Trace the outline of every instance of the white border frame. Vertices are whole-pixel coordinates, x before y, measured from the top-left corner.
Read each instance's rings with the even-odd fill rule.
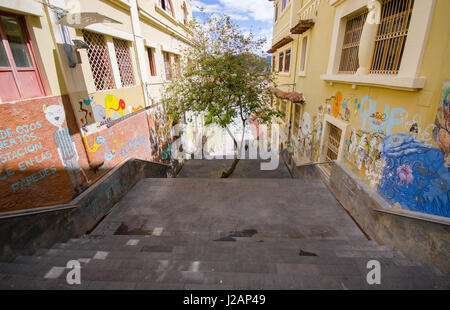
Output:
[[[308,30],[298,37],[298,58],[299,62],[297,70],[298,70],[297,76],[306,76],[309,52],[310,42],[310,30]],[[307,40],[305,52],[305,55],[304,70],[300,70],[301,66],[301,61],[303,54],[303,41],[306,36]]]
[[[355,85],[368,85],[398,89],[411,90],[417,90],[425,87],[426,77],[419,77],[422,60],[431,26],[436,0],[415,0],[413,9],[404,52],[398,74],[394,76],[373,74],[364,75],[344,74],[337,74],[341,54],[341,50],[345,28],[345,17],[367,5],[367,0],[349,0],[337,2],[332,0],[331,4],[336,4],[336,10],[332,38],[328,64],[327,73],[320,76],[321,79],[331,83],[336,82],[347,83]]]

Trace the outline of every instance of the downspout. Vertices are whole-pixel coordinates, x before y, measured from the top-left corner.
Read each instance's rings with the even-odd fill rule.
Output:
[[[134,40],[137,57],[136,61],[141,82],[142,88],[142,92],[145,102],[146,107],[150,105],[149,101],[150,101],[147,95],[149,89],[144,89],[149,81],[148,71],[145,65],[145,47],[140,25],[139,14],[136,0],[129,0],[130,7],[130,11],[132,26]]]

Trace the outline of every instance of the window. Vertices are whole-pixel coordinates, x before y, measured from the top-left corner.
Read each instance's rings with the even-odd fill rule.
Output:
[[[270,56],[272,57],[272,72],[275,72],[276,70],[276,58],[274,56]]]
[[[128,41],[114,38],[113,40],[115,52],[121,80],[122,86],[130,86],[135,84],[135,80],[134,77],[132,64],[130,56],[130,49]]]
[[[24,21],[22,17],[15,15],[0,12],[0,36],[1,40],[0,45],[0,96],[3,101],[9,101],[27,98],[37,97],[45,95],[42,81],[37,68],[30,40],[27,35]]]
[[[283,10],[285,9],[287,4],[287,0],[282,0],[282,6],[281,11],[285,11]]]
[[[171,65],[170,56],[168,52],[163,52],[164,61],[165,69],[166,78],[167,80],[171,80],[172,78],[172,74]]]
[[[184,2],[182,7],[183,13],[183,19],[184,25],[188,25],[188,13],[186,5],[186,3]]]
[[[397,74],[399,69],[404,49],[409,27],[414,0],[384,0],[382,4],[380,25],[379,25],[375,44],[374,53],[369,73],[382,74]]]
[[[285,100],[280,100],[280,111],[284,113],[286,113],[287,105]],[[288,117],[288,115],[285,116]]]
[[[84,40],[89,46],[87,53],[94,80],[94,83],[97,91],[111,89],[115,88],[115,84],[112,72],[111,64],[107,46],[103,35],[84,30],[82,31]]]
[[[296,135],[298,130],[300,118],[300,114],[301,106],[299,104],[295,104],[294,107],[295,111],[294,112],[294,128],[293,132],[295,136]]]
[[[148,56],[149,60],[150,70],[151,76],[156,76],[156,69],[154,60],[154,56],[153,52],[151,48],[147,48]]]
[[[173,16],[173,12],[171,2],[170,0],[158,0],[159,2],[159,6],[164,10],[170,14],[172,16]]]
[[[414,91],[425,88],[427,77],[421,74],[422,61],[426,50],[437,2],[436,0],[380,0],[380,10],[378,16],[379,24],[364,24],[364,28],[370,29],[371,35],[366,37],[360,37],[358,56],[363,58],[358,60],[364,68],[357,68],[357,74],[340,74],[342,45],[346,29],[348,17],[358,13],[367,8],[366,1],[356,0],[347,0],[345,1],[334,1],[332,5],[336,7],[334,21],[336,27],[333,31],[326,74],[321,74],[320,78],[325,81],[351,84],[356,86],[367,85],[378,87]],[[373,47],[372,49],[362,47]]]
[[[340,63],[339,69],[338,73],[346,73],[351,74],[356,72],[359,66],[359,60],[358,55],[361,35],[368,13],[367,8],[353,17],[348,19],[346,25]]]
[[[287,72],[289,72],[290,68],[290,61],[291,49],[289,49],[286,51],[285,62],[284,71]]]
[[[175,55],[177,56],[174,56],[175,70],[175,72],[178,78],[179,77],[181,76],[181,66],[179,56]]]
[[[300,58],[300,62],[299,73],[304,73],[306,69],[306,58],[307,52],[308,36],[304,36],[302,40],[301,53]]]
[[[283,62],[284,52],[281,52],[279,55],[279,62],[278,71],[281,72],[283,71]]]
[[[278,1],[275,5],[275,21],[277,21],[278,17]]]

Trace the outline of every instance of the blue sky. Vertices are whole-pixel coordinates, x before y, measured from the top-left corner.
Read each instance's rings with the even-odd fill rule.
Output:
[[[273,2],[269,2],[268,0],[192,0],[193,17],[199,19],[201,18],[201,14],[196,6],[204,7],[206,12],[224,13],[230,16],[236,24],[238,24],[244,33],[250,31],[251,31],[258,37],[263,37],[267,39],[264,51],[267,51],[271,46],[274,8],[273,10]]]

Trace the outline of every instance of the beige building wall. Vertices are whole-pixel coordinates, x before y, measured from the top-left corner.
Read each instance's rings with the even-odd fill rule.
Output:
[[[290,75],[279,73],[278,84],[296,83],[296,91],[303,93],[306,102],[301,105],[300,128],[291,126],[290,136],[286,144],[296,165],[327,160],[331,124],[340,129],[340,139],[337,148],[337,160],[343,162],[365,182],[389,201],[392,206],[449,217],[448,209],[436,210],[422,198],[423,203],[416,204],[405,198],[409,194],[411,183],[398,183],[387,186],[387,172],[392,173],[391,178],[403,179],[407,175],[408,181],[422,188],[424,196],[429,195],[428,190],[440,184],[450,184],[448,171],[450,139],[433,138],[433,131],[436,127],[436,123],[447,115],[445,102],[450,80],[450,62],[447,55],[450,51],[450,23],[444,12],[450,11],[450,2],[445,0],[416,0],[411,14],[411,22],[399,73],[395,75],[355,74],[339,74],[332,70],[339,64],[345,22],[352,10],[365,8],[369,1],[351,0],[318,0],[304,1],[296,0],[286,9],[293,8],[291,21],[287,18],[288,12],[282,14],[274,25],[273,45],[288,34],[294,41],[281,47],[273,53],[277,71],[279,53],[292,47]],[[400,170],[388,171],[385,163],[391,160],[382,153],[382,146],[387,147],[389,139],[412,139],[425,148],[433,159],[424,160],[412,144],[406,144],[421,166],[401,166],[411,172],[403,174]],[[289,34],[286,29],[291,29],[301,20],[311,19],[316,23],[302,34]],[[299,66],[302,55],[302,39],[308,37],[307,53],[304,73],[299,71]],[[284,136],[289,133],[289,120],[293,115],[292,103],[287,102],[290,109],[284,123]],[[444,198],[449,188],[445,185],[438,191],[441,203],[449,205],[449,201]],[[387,199],[388,188],[394,188],[397,194]],[[428,161],[443,162],[441,167],[431,167]],[[423,189],[423,183],[429,182],[429,189]],[[406,165],[408,156],[404,155],[402,164]],[[430,179],[423,177],[421,171],[429,175]],[[289,91],[288,87],[279,86],[282,90]]]

